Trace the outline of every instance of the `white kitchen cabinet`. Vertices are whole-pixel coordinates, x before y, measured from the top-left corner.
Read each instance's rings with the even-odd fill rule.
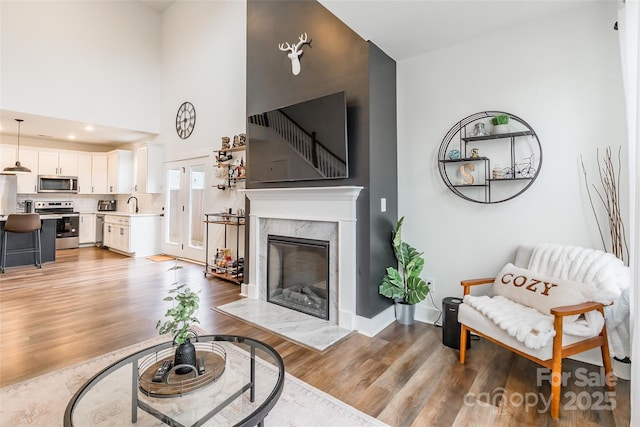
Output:
[[[44,151],[40,150],[38,157],[38,175],[45,175],[68,176],[78,176],[78,154],[69,152],[58,152]]]
[[[20,163],[31,170],[33,172],[25,174],[23,173],[17,175],[17,193],[26,194],[35,194],[37,190],[38,160],[38,152],[37,150],[21,148],[19,154]],[[0,149],[0,170],[8,166],[14,166],[17,159],[17,148],[13,146],[2,146]]]
[[[155,144],[146,144],[136,148],[136,154],[135,158],[136,164],[136,178],[134,190],[138,193],[162,193],[164,172],[163,161],[163,150],[162,146]]]
[[[92,177],[91,175],[93,192],[95,194],[108,194],[108,158],[106,154],[93,154],[92,157]]]
[[[92,169],[91,154],[82,154],[78,154],[78,194],[93,194],[92,183]]]
[[[133,187],[133,175],[132,152],[127,150],[114,150],[108,153],[108,160],[107,170],[108,174],[107,181],[108,186],[107,191],[108,194],[130,194]]]
[[[160,252],[160,243],[161,217],[158,215],[105,215],[103,244],[113,250],[127,255],[136,257],[153,255]]]
[[[10,167],[15,165],[16,157],[16,146],[2,146],[0,149],[0,169],[4,169],[6,167]]]
[[[17,174],[17,193],[22,194],[33,194],[37,193],[37,178],[39,173],[38,166],[38,151],[31,149],[22,149],[21,147],[19,155],[21,164],[27,168],[31,169],[31,173],[23,174]]]
[[[127,254],[131,252],[130,244],[129,221],[129,217],[124,216],[105,215],[104,229],[103,244],[111,249],[121,252],[127,253]]]
[[[84,244],[95,243],[96,239],[96,235],[95,222],[96,219],[95,214],[89,213],[81,213],[79,216],[79,244]]]
[[[78,194],[107,194],[107,166],[108,160],[106,154],[100,154],[82,153],[78,155]]]

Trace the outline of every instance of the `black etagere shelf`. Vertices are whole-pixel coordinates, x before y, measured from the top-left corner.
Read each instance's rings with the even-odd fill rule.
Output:
[[[206,229],[205,258],[205,268],[204,273],[205,277],[212,276],[238,284],[243,283],[244,267],[244,256],[240,257],[240,227],[245,226],[245,216],[228,213],[207,213],[204,221]],[[232,266],[228,266],[220,267],[209,263],[209,227],[211,224],[224,226],[224,246],[227,247],[229,233],[228,226],[235,230],[235,239],[236,245],[235,258]]]
[[[486,204],[500,203],[514,198],[526,191],[533,183],[539,174],[542,162],[542,150],[537,134],[529,124],[516,115],[500,111],[483,111],[464,118],[454,125],[444,137],[438,152],[438,165],[440,174],[444,182],[453,193],[468,201]],[[491,119],[498,115],[509,115],[509,131],[498,133],[488,133],[492,130]],[[469,163],[470,170],[476,173],[472,183],[461,181],[462,168]],[[498,168],[494,155],[506,160],[504,168]],[[473,155],[473,151],[485,150],[495,154],[487,156]],[[491,192],[494,185],[500,185],[500,191]],[[491,147],[483,144],[493,142]]]

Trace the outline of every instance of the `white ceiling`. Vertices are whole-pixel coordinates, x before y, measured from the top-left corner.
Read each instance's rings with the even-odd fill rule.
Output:
[[[2,137],[2,143],[14,144],[17,142],[18,124],[14,119],[23,119],[20,128],[21,143],[25,138],[35,138],[43,140],[96,144],[115,146],[151,138],[154,134],[144,132],[61,119],[5,110],[0,110],[0,133]]]
[[[318,1],[362,37],[373,42],[391,57],[398,61],[498,31],[510,27],[514,27],[551,14],[566,12],[591,3],[595,0],[451,0],[320,0]],[[85,131],[85,123],[0,110],[0,134],[11,144],[10,137],[17,135],[17,124],[14,118],[22,118],[21,136],[25,137],[42,138],[53,140],[115,145],[147,139],[151,134],[123,129],[94,125],[94,131]],[[174,0],[138,0],[143,4],[161,13],[173,4]],[[68,139],[70,134],[75,134],[75,140]]]
[[[389,56],[398,61],[508,28],[518,26],[554,14],[566,12],[589,4],[598,0],[317,0],[362,37],[373,42]]]

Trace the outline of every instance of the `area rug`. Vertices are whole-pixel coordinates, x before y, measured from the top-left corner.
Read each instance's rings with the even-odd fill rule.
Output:
[[[52,372],[18,384],[0,389],[0,426],[40,426],[44,427],[61,426],[65,409],[73,394],[91,377],[105,367],[131,353],[165,341],[161,336],[99,357],[86,362]],[[285,385],[280,399],[265,420],[265,425],[294,427],[299,426],[387,426],[384,423],[338,400],[316,388],[288,374],[285,374]],[[110,421],[110,414],[130,410],[128,398],[123,399],[122,408],[107,400],[106,396],[118,395],[118,390],[109,390],[93,403],[92,414],[82,421],[82,426],[114,426],[121,425],[123,421]],[[164,425],[139,409],[137,426],[155,426]],[[131,369],[127,372],[123,372],[117,386],[126,390],[130,385]],[[211,419],[206,425],[226,425]],[[230,370],[229,361],[237,359],[229,353],[227,366]]]
[[[147,257],[145,258],[155,262],[161,262],[166,261],[173,260],[177,259],[175,257],[161,254],[157,255],[155,255]]]

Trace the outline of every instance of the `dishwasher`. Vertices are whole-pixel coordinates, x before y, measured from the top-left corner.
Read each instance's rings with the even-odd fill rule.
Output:
[[[104,235],[104,225],[105,215],[103,214],[96,214],[96,246],[101,247],[103,247]]]

